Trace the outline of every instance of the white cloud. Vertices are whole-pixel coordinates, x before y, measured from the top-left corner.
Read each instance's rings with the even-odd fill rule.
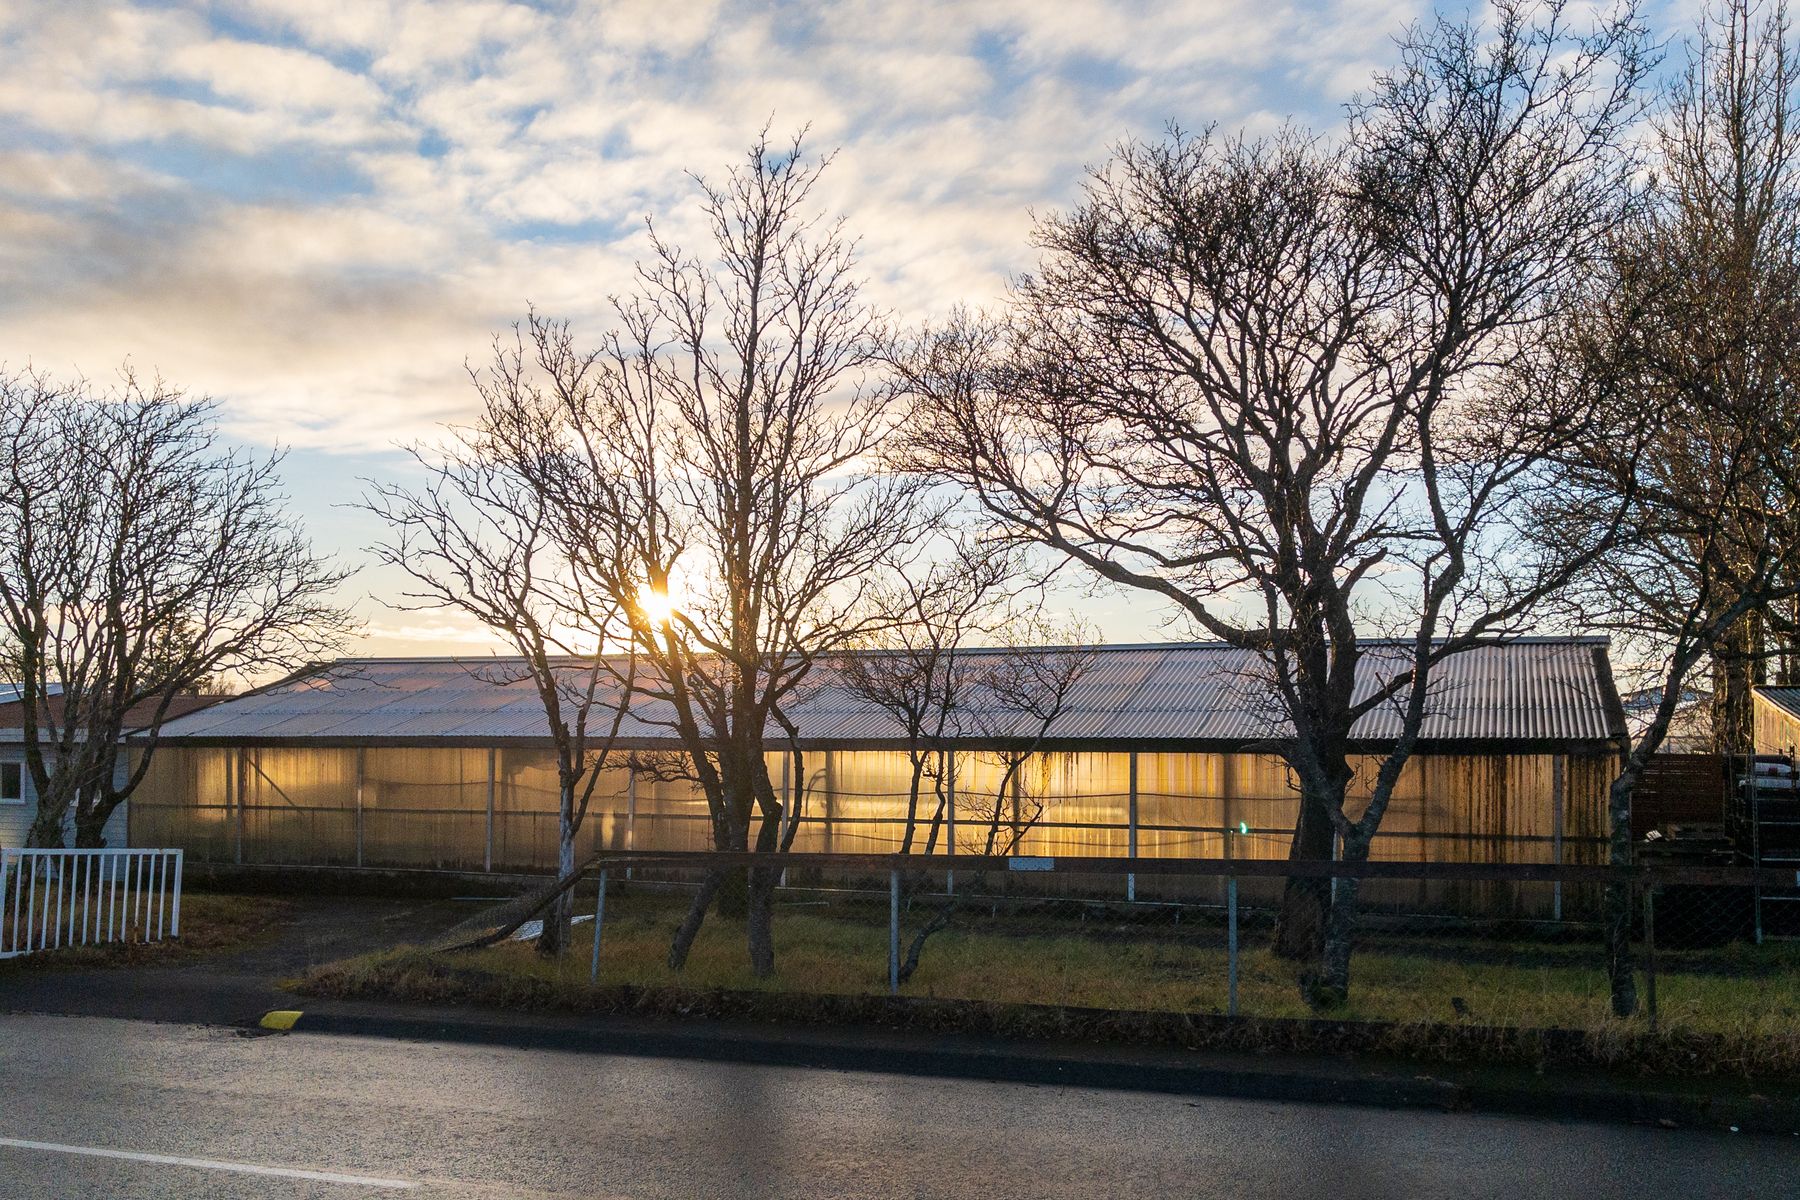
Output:
[[[0,345],[42,361],[103,370],[126,357],[221,398],[244,435],[346,450],[422,433],[471,405],[461,364],[529,303],[591,323],[628,276],[647,213],[676,239],[696,234],[686,170],[722,173],[766,119],[779,135],[810,122],[814,149],[841,149],[820,194],[859,233],[872,296],[905,319],[933,315],[958,302],[990,303],[1029,261],[1029,214],[1072,199],[1082,171],[1123,134],[1155,134],[1166,120],[1268,127],[1291,112],[1331,120],[1347,74],[1360,81],[1414,5],[1407,0],[1333,0],[1310,7],[1191,0],[929,0],[908,6],[879,0],[783,6],[633,0],[545,7],[501,0],[195,3],[187,8],[68,3],[39,21],[0,12],[0,115],[0,265],[34,283],[0,300]]]

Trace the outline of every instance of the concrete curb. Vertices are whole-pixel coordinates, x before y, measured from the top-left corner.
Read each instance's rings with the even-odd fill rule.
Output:
[[[753,1064],[1306,1103],[1351,1104],[1382,1108],[1462,1111],[1556,1119],[1647,1124],[1800,1137],[1800,1096],[1685,1087],[1531,1076],[1523,1072],[1469,1072],[1459,1076],[1413,1075],[1357,1063],[1198,1052],[1116,1052],[1107,1048],[1042,1045],[1020,1042],[971,1043],[889,1037],[881,1030],[747,1028],[665,1022],[567,1022],[301,1010],[272,1012],[259,1023],[267,1030]]]

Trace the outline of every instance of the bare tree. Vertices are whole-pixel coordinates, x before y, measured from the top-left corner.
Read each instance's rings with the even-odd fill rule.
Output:
[[[0,376],[0,609],[6,673],[19,684],[26,765],[39,801],[29,840],[36,846],[61,846],[71,817],[78,846],[101,846],[107,819],[142,781],[173,699],[223,675],[250,675],[296,667],[334,650],[350,627],[349,616],[330,599],[346,573],[315,554],[287,514],[278,478],[279,453],[258,459],[222,444],[215,425],[216,405],[125,370],[117,386],[106,390],[28,370]],[[135,728],[145,739],[135,756],[122,760],[121,736]]]
[[[473,428],[454,430],[449,444],[410,451],[429,481],[420,489],[373,483],[360,506],[386,521],[392,537],[370,548],[378,561],[408,573],[418,588],[405,594],[411,607],[460,610],[497,636],[517,658],[470,668],[474,676],[501,687],[529,681],[541,702],[558,769],[558,879],[576,872],[575,845],[600,776],[608,766],[634,690],[636,655],[620,605],[603,587],[593,587],[560,553],[543,493],[532,484],[530,455],[542,449],[517,435],[521,421],[541,420],[552,404],[533,370],[536,366],[517,333],[511,344],[497,342],[491,370],[473,375],[485,407]],[[572,916],[572,888],[557,894],[537,942],[540,953],[553,957],[566,950]],[[623,647],[617,660],[606,655]]]
[[[1019,555],[979,539],[959,538],[948,555],[922,572],[909,572],[876,592],[876,609],[892,618],[862,645],[838,659],[833,680],[846,694],[894,720],[902,730],[909,771],[900,853],[912,853],[920,827],[920,803],[928,785],[933,802],[925,824],[924,853],[935,853],[944,834],[949,801],[947,755],[969,690],[979,684],[988,665],[966,653],[972,643],[992,638],[1021,618],[1013,604],[1023,585]]]
[[[840,224],[817,215],[811,193],[826,163],[807,159],[799,141],[777,149],[764,136],[721,184],[698,181],[711,244],[703,257],[691,257],[652,232],[654,257],[640,268],[635,293],[614,301],[614,327],[595,351],[577,351],[568,327],[532,317],[528,338],[554,401],[540,412],[503,381],[498,404],[525,417],[508,434],[532,448],[531,486],[543,497],[558,546],[575,571],[624,616],[642,668],[635,686],[682,745],[693,777],[708,802],[714,845],[724,851],[787,849],[796,826],[769,776],[768,748],[794,749],[795,730],[787,714],[817,665],[884,622],[870,589],[912,540],[928,512],[916,482],[873,471],[869,459],[892,425],[888,401],[870,372],[882,339],[878,315],[861,299],[853,246]],[[778,870],[709,871],[671,947],[670,965],[680,967],[715,897],[743,908],[752,970],[773,971],[772,901]]]
[[[958,788],[957,808],[973,817],[954,825],[959,850],[990,857],[1015,855],[1044,812],[1042,796],[1028,789],[1026,767],[1043,746],[1066,711],[1073,692],[1093,663],[1092,633],[1077,623],[1059,625],[1039,615],[1019,617],[1002,627],[1001,644],[959,653],[951,667],[955,682],[939,694],[948,702],[945,725],[953,725],[957,737],[983,746],[976,754],[1000,768],[988,789],[978,792],[965,782]],[[989,891],[985,872],[969,875],[960,891],[939,907],[915,932],[899,969],[900,983],[911,979],[929,937],[951,926],[970,900]],[[940,783],[939,813],[948,801]]]
[[[1629,3],[1576,33],[1561,5],[1501,1],[1488,20],[1439,18],[1406,33],[1398,64],[1353,105],[1343,143],[1329,146],[1290,131],[1258,142],[1174,133],[1158,144],[1127,143],[1089,179],[1081,205],[1039,223],[1040,273],[1021,280],[1004,322],[966,317],[920,337],[901,366],[917,408],[899,462],[967,489],[1004,535],[1054,548],[1109,582],[1164,598],[1204,634],[1260,654],[1282,730],[1276,744],[1301,783],[1293,859],[1365,858],[1429,709],[1434,666],[1480,640],[1512,633],[1576,565],[1526,548],[1521,503],[1544,484],[1548,458],[1594,415],[1590,404],[1516,403],[1516,381],[1526,365],[1546,370],[1541,335],[1624,216],[1632,162],[1621,147],[1639,105],[1643,31]],[[1282,952],[1318,965],[1303,978],[1315,1002],[1333,1003],[1347,991],[1356,882],[1293,881],[1277,935]],[[1385,708],[1399,727],[1358,814],[1344,807],[1356,724]],[[1362,692],[1369,632],[1397,639],[1402,665]]]
[[[1775,619],[1800,591],[1800,135],[1790,126],[1800,74],[1784,9],[1750,0],[1724,0],[1703,22],[1686,71],[1675,85],[1655,129],[1656,183],[1639,218],[1616,239],[1612,256],[1588,285],[1588,305],[1573,319],[1564,358],[1583,362],[1615,400],[1565,464],[1543,526],[1552,536],[1593,540],[1594,513],[1628,500],[1625,535],[1579,579],[1567,598],[1586,623],[1612,628],[1649,667],[1661,697],[1610,786],[1611,862],[1631,862],[1630,798],[1652,755],[1661,748],[1688,682],[1711,659],[1723,698],[1725,738],[1743,750],[1749,685],[1760,616]],[[1628,889],[1616,884],[1606,897],[1614,1011],[1627,1016],[1637,1007],[1628,940],[1631,915]]]

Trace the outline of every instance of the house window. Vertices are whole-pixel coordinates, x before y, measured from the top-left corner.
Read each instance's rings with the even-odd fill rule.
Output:
[[[23,798],[23,783],[22,764],[18,762],[0,762],[0,802],[20,802]]]

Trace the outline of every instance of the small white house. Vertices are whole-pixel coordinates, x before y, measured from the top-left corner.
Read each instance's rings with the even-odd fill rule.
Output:
[[[37,817],[37,800],[30,772],[26,763],[21,707],[16,698],[16,686],[0,684],[0,848],[25,846],[31,826]],[[121,848],[128,845],[128,801],[111,813],[105,828],[105,842],[108,847]],[[189,713],[216,701],[217,697],[183,697],[170,706],[168,717]],[[64,845],[74,845],[74,822],[72,812],[65,823]],[[129,767],[126,757],[121,755],[115,781],[122,785]],[[127,735],[137,732],[138,723],[127,720]]]

